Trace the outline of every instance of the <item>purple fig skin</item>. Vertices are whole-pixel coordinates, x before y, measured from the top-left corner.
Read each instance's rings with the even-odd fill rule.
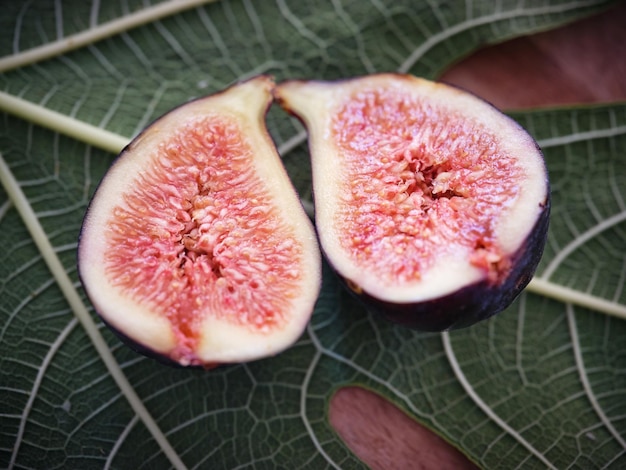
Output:
[[[342,277],[338,276],[349,292],[364,305],[367,310],[379,315],[396,324],[409,328],[422,331],[438,332],[465,328],[487,319],[506,309],[519,295],[531,280],[542,256],[547,237],[551,202],[549,195],[543,206],[543,210],[524,243],[511,257],[512,267],[507,276],[495,284],[485,280],[462,288],[445,296],[425,301],[413,303],[394,303],[376,298]]]

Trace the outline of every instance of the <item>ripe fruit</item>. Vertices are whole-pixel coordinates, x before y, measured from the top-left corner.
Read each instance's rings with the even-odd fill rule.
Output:
[[[267,77],[260,76],[219,93],[178,107],[149,126],[123,150],[95,192],[84,220],[79,243],[78,262],[80,278],[97,312],[107,324],[141,351],[181,365],[212,365],[252,360],[280,352],[298,339],[309,319],[320,288],[320,255],[313,227],[304,212],[265,127],[263,118],[272,100],[273,81]]]
[[[467,326],[505,309],[529,282],[543,252],[549,218],[549,185],[543,157],[535,142],[518,124],[478,98],[448,86],[405,75],[381,74],[336,82],[290,81],[280,84],[273,94],[285,109],[300,118],[308,128],[317,228],[322,249],[347,286],[370,308],[399,323],[419,329],[437,331]]]

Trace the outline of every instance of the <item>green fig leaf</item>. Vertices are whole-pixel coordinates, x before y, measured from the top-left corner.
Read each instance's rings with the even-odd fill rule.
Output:
[[[440,334],[411,332],[365,314],[340,288],[331,271],[325,267],[323,288],[312,321],[298,344],[277,357],[211,371],[167,368],[132,352],[101,324],[81,290],[75,265],[80,225],[90,197],[120,148],[150,122],[173,107],[259,73],[285,78],[333,79],[395,69],[430,78],[482,45],[554,27],[608,7],[607,1],[508,2],[347,0],[343,1],[141,1],[85,2],[32,0],[5,4],[0,19],[0,284],[0,464],[2,468],[357,468],[363,465],[330,428],[327,413],[330,398],[340,386],[358,384],[378,392],[445,437],[485,468],[620,468],[626,465],[626,388],[625,321],[615,316],[626,309],[626,164],[626,106],[621,104],[523,112],[513,115],[537,139],[544,151],[552,182],[553,205],[548,247],[533,284],[506,312],[466,330]],[[297,189],[306,200],[310,191],[310,171],[302,126],[274,108],[266,119]]]

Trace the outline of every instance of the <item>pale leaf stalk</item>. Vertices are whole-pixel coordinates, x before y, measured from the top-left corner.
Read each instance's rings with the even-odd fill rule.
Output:
[[[0,110],[17,116],[25,120],[73,138],[93,146],[117,154],[129,141],[127,138],[77,119],[49,109],[45,107],[0,91]]]
[[[161,430],[129,382],[105,341],[63,266],[30,204],[2,155],[0,153],[0,180],[13,204],[19,213],[41,254],[72,310],[82,325],[108,370],[132,408],[142,421],[169,460],[173,467],[177,469],[185,469],[186,467]]]
[[[527,291],[567,303],[597,311],[626,320],[626,306],[621,304],[600,298],[577,290],[556,284],[538,277],[534,277],[526,288]]]
[[[145,24],[156,21],[167,16],[207,3],[217,0],[169,0],[164,2],[148,7],[67,37],[18,53],[0,58],[0,74],[5,72],[64,54],[68,52],[85,46]]]

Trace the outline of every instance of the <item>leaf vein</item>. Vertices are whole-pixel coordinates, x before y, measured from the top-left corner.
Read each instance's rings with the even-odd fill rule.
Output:
[[[490,408],[476,392],[466,377],[457,359],[452,346],[449,333],[444,331],[441,335],[444,349],[448,358],[450,364],[457,379],[467,394],[482,411],[497,425],[517,441],[533,455],[539,459],[546,467],[556,470],[556,468],[546,457],[531,445],[518,431],[514,429]]]
[[[424,42],[411,53],[399,67],[399,72],[404,73],[408,72],[418,60],[419,60],[431,49],[445,40],[462,32],[479,26],[492,24],[496,21],[508,20],[526,16],[531,17],[535,15],[554,13],[560,13],[570,10],[593,5],[598,3],[595,1],[583,1],[581,2],[573,2],[566,4],[545,6],[526,9],[516,9],[508,11],[497,11],[492,14],[470,19],[456,24],[435,34],[430,35]]]
[[[595,394],[591,385],[586,371],[584,359],[581,348],[580,339],[578,333],[578,329],[573,308],[571,304],[567,304],[566,307],[570,335],[572,339],[573,352],[580,380],[586,395],[594,410],[601,421],[616,441],[621,445],[623,449],[626,449],[626,441],[615,428],[603,410]]]
[[[20,421],[10,461],[8,467],[10,470],[14,467],[26,427],[28,418],[34,402],[38,395],[39,389],[50,364],[52,359],[63,343],[76,326],[78,322],[77,318],[73,318],[59,334],[55,340],[50,346],[40,366],[29,395],[29,398],[24,408]]]
[[[562,248],[560,252],[556,254],[542,273],[540,278],[547,281],[554,273],[561,263],[573,252],[582,246],[587,242],[601,233],[609,229],[626,220],[626,211],[622,211],[600,222],[588,230],[584,232],[571,241],[569,244]]]
[[[119,450],[132,430],[139,420],[138,415],[134,415],[122,432],[119,436],[108,455],[103,470],[109,470],[113,463],[113,461]]]
[[[332,465],[336,470],[341,470],[325,451],[321,445],[307,417],[307,393],[311,379],[319,361],[322,353],[322,348],[316,337],[314,332],[310,325],[308,325],[307,330],[315,345],[316,349],[314,356],[312,358],[303,380],[302,388],[300,396],[300,413],[301,419],[305,427],[307,433],[310,437],[315,447],[328,463]]]
[[[4,72],[27,65],[54,57],[90,44],[164,17],[208,2],[212,2],[217,0],[169,0],[124,16],[93,28],[64,38],[62,32],[57,31],[58,39],[38,47],[23,52],[0,58],[0,72]]]

